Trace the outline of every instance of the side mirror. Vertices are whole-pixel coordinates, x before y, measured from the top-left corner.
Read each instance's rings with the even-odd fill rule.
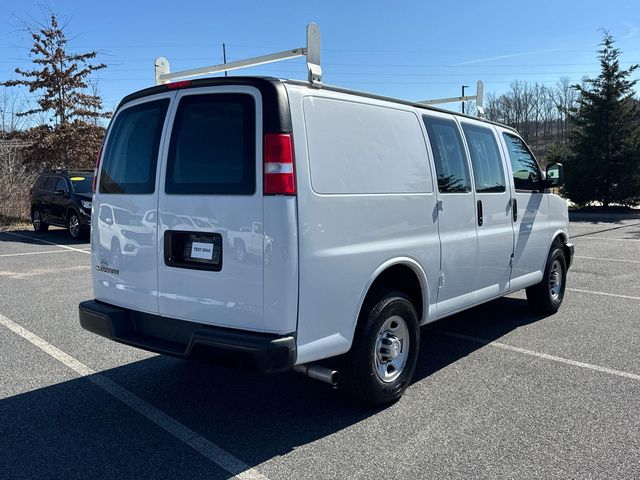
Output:
[[[55,196],[64,196],[65,192],[64,190],[55,190],[54,193]]]
[[[546,188],[553,188],[561,186],[564,184],[564,174],[563,165],[559,163],[551,163],[546,166]]]
[[[105,219],[105,223],[108,225],[112,225],[113,223],[113,221],[111,217],[108,217]]]

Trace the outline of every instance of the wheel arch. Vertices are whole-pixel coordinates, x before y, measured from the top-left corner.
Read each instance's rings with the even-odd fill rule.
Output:
[[[65,215],[65,220],[68,221],[71,214],[72,213],[76,213],[80,218],[80,214],[78,210],[75,206],[68,206]]]
[[[417,261],[408,257],[397,257],[386,261],[377,267],[371,274],[367,283],[363,289],[358,300],[357,317],[354,323],[353,334],[355,332],[362,310],[371,294],[380,288],[387,288],[401,291],[409,296],[413,303],[418,315],[420,325],[425,324],[428,314],[429,301],[428,294],[428,284],[425,271]]]
[[[557,230],[552,237],[551,242],[549,243],[547,251],[550,251],[553,244],[558,240],[559,240],[562,246],[563,250],[565,254],[565,258],[569,258],[571,254],[567,245],[568,239],[568,235],[566,231],[562,230]]]

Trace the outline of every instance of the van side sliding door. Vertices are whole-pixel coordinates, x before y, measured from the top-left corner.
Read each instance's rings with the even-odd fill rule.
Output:
[[[463,119],[461,124],[471,161],[476,202],[476,226],[478,237],[478,273],[475,289],[475,301],[480,302],[508,293],[511,273],[511,259],[513,251],[514,232],[511,214],[511,189],[506,176],[507,167],[503,160],[495,131],[490,125]]]
[[[436,316],[440,317],[468,306],[474,302],[474,291],[477,273],[477,234],[476,230],[475,201],[467,157],[459,128],[452,115],[433,113],[423,117],[436,170],[438,189],[437,193],[438,203],[437,210],[438,226],[441,248],[441,262]]]

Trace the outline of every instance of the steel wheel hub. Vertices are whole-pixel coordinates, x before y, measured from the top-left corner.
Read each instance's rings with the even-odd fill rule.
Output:
[[[553,264],[552,264],[549,276],[549,290],[551,298],[555,301],[559,299],[561,292],[562,288],[563,276],[561,265],[559,260],[554,260]]]
[[[73,236],[75,236],[78,234],[80,226],[79,227],[79,222],[78,218],[74,215],[70,218],[69,224],[69,228]]]
[[[409,349],[409,332],[405,320],[399,316],[392,316],[387,319],[381,327],[376,338],[375,353],[375,370],[377,375],[380,380],[386,383],[394,381],[402,373],[407,361]]]

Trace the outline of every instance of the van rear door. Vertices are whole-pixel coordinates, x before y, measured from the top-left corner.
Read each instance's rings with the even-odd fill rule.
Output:
[[[201,323],[263,332],[263,253],[262,136],[262,107],[260,92],[255,87],[235,85],[181,89],[176,96],[176,108],[172,110],[171,127],[164,150],[158,210],[159,233],[158,268],[158,291],[159,311],[161,315]]]
[[[157,289],[157,222],[153,213],[157,210],[159,185],[158,159],[163,143],[163,134],[171,101],[176,92],[167,92],[137,99],[127,103],[116,112],[107,134],[93,207],[94,214],[91,239],[92,247],[93,284],[96,299],[112,304],[154,314],[158,313]]]

